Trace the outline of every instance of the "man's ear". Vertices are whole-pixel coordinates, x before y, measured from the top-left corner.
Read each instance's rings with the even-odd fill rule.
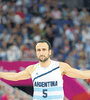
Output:
[[[50,48],[49,53],[51,57],[52,54],[52,50]]]

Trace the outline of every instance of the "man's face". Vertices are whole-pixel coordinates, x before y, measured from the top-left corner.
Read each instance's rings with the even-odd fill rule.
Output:
[[[50,58],[51,53],[51,49],[50,51],[47,43],[38,43],[36,46],[36,55],[39,61],[44,62],[48,60],[48,58]]]

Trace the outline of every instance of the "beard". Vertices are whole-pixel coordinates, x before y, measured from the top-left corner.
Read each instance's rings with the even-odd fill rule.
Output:
[[[41,62],[44,62],[48,60],[50,58],[49,54],[48,57],[43,56],[46,57],[44,59],[40,59],[40,57],[37,59]]]

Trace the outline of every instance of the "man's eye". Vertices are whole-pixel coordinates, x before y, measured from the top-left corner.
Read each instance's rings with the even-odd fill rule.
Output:
[[[36,50],[39,51],[40,51],[40,49]]]
[[[44,52],[46,49],[43,49]]]

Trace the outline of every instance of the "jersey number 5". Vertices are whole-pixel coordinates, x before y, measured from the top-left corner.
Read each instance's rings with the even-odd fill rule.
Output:
[[[43,89],[43,97],[46,98],[47,96],[47,89]]]

